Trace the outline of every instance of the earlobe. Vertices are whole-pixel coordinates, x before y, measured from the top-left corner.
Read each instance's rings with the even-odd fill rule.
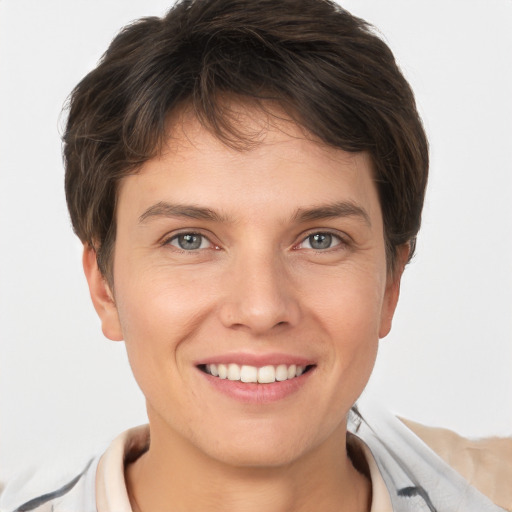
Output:
[[[408,259],[410,250],[409,244],[406,244],[399,247],[397,251],[397,261],[395,269],[388,275],[381,315],[381,319],[379,333],[379,338],[383,338],[389,334],[392,326],[392,322],[400,294],[400,289],[401,277]]]
[[[114,299],[113,294],[106,280],[97,265],[96,251],[88,244],[84,244],[83,257],[83,265],[84,271],[88,284],[91,298],[95,309],[101,321],[103,334],[109,339],[113,341],[123,341],[123,336],[116,305]]]

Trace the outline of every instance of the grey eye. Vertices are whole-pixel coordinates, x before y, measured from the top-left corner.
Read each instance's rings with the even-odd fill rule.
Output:
[[[170,244],[183,250],[190,251],[199,249],[204,248],[208,246],[208,242],[206,238],[200,234],[194,233],[186,233],[175,236],[171,239]]]
[[[324,250],[331,249],[343,243],[342,239],[338,236],[334,234],[327,232],[316,232],[306,237],[301,243],[299,247],[303,249],[311,249],[319,251]]]
[[[309,244],[311,248],[319,250],[323,249],[327,249],[332,246],[333,238],[332,234],[326,233],[316,233],[308,237]]]

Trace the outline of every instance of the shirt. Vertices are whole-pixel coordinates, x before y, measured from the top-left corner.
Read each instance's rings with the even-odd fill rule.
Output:
[[[449,431],[429,428],[399,419],[381,410],[374,404],[359,403],[350,412],[347,425],[349,453],[355,450],[363,457],[368,468],[372,486],[372,499],[371,512],[495,512],[512,511],[512,439],[504,439],[503,443],[484,441],[484,451],[474,450],[478,443],[466,440]],[[104,453],[91,460],[83,470],[70,481],[55,487],[47,493],[35,497],[21,505],[4,509],[4,498],[0,504],[1,512],[132,512],[124,476],[125,465],[145,452],[149,446],[149,426],[141,426],[124,432],[113,441]],[[450,459],[456,460],[451,466]]]

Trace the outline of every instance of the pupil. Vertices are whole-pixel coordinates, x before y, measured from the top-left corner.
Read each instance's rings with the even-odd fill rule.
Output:
[[[325,233],[318,233],[310,236],[310,244],[312,248],[317,249],[326,249],[331,246],[332,238],[331,234]]]
[[[179,246],[183,249],[188,250],[194,250],[200,248],[201,244],[201,236],[194,234],[183,234],[178,239]]]

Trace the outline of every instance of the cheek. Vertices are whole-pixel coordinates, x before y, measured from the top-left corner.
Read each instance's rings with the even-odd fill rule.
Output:
[[[163,382],[173,382],[187,370],[183,366],[188,359],[188,355],[194,346],[194,340],[199,339],[198,333],[211,319],[211,312],[215,305],[215,291],[212,286],[212,279],[185,271],[173,271],[165,266],[146,268],[140,266],[136,268],[118,265],[120,286],[116,290],[117,305],[129,361],[136,380],[147,396],[159,392]],[[126,279],[126,275],[137,276]]]
[[[168,333],[168,338],[174,338],[172,334],[193,329],[194,325],[198,323],[211,296],[205,282],[189,272],[170,269],[163,265],[159,267],[143,268],[126,265],[124,270],[119,264],[119,272],[132,277],[127,278],[120,275],[120,286],[117,290],[116,299],[124,334],[127,340],[153,335]]]
[[[338,308],[327,326],[331,343],[331,356],[332,365],[335,369],[335,374],[340,375],[344,381],[343,385],[354,380],[356,387],[360,376],[364,385],[373,367],[377,353],[379,342],[379,323],[378,308],[371,304],[356,304],[354,299],[350,308]],[[348,374],[353,375],[355,379],[346,379]]]
[[[309,302],[310,308],[321,322],[331,331],[335,338],[336,331],[345,339],[354,339],[378,338],[378,334],[385,290],[385,272],[375,268],[364,269],[345,269],[341,272],[323,277],[317,275],[315,280],[310,284],[304,287],[302,295]]]
[[[342,386],[350,385],[355,389],[364,387],[374,365],[378,347],[385,282],[377,272],[351,272],[325,282],[322,288],[315,286],[306,291],[311,300],[309,309],[314,320],[314,326],[321,326],[328,341],[328,369],[338,375]]]
[[[121,298],[118,305],[119,317],[123,331],[128,359],[135,379],[146,398],[148,404],[160,404],[157,409],[165,410],[165,404],[172,400],[178,403],[180,399],[172,394],[184,372],[179,357],[183,346],[181,341],[188,338],[194,332],[200,320],[190,312],[190,299],[193,293],[185,289],[179,290],[175,287],[165,285],[163,280],[144,279],[141,275],[139,280],[132,280],[119,291]]]
[[[362,393],[369,380],[375,364],[379,345],[378,324],[374,317],[376,308],[351,307],[350,311],[337,309],[338,316],[333,318],[328,327],[331,344],[328,351],[328,359],[324,367],[326,376],[332,378],[331,383],[333,391],[330,397],[329,409],[335,411],[345,411],[349,409]]]

